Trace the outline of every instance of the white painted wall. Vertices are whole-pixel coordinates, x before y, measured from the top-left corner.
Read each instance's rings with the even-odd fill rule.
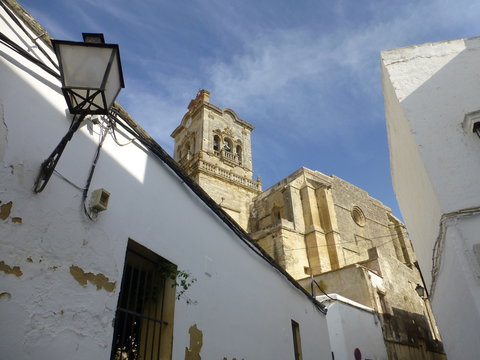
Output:
[[[442,334],[447,354],[452,359],[476,359],[480,350],[480,334],[477,329],[480,318],[480,273],[478,261],[473,252],[473,245],[479,243],[480,216],[475,213],[466,218],[455,212],[480,206],[480,192],[477,187],[480,174],[480,139],[462,126],[466,114],[480,110],[480,37],[419,45],[382,52],[382,76],[390,151],[393,183],[402,213],[414,245],[417,257],[428,287],[432,287],[433,281],[432,306]],[[441,260],[436,282],[432,280],[432,259],[437,238],[440,245],[436,257]],[[446,231],[441,231],[442,215]]]
[[[332,350],[335,359],[354,359],[354,355],[355,349],[359,349],[363,359],[378,360],[384,360],[388,359],[387,353],[382,332],[381,324],[372,308],[370,308],[337,294],[329,294],[330,299],[325,295],[317,297],[317,300],[322,302],[328,306],[327,320]]]
[[[107,359],[110,355],[113,331],[112,325],[119,292],[127,240],[132,239],[188,271],[198,280],[188,291],[188,296],[199,304],[189,306],[182,299],[176,303],[174,324],[173,359],[183,359],[189,341],[188,328],[194,324],[203,332],[202,359],[294,359],[291,318],[300,324],[303,353],[303,359],[331,359],[331,353],[325,316],[317,310],[309,299],[249,248],[163,163],[136,143],[120,148],[109,135],[104,144],[90,189],[103,187],[111,193],[108,210],[100,214],[96,221],[87,220],[81,209],[81,191],[54,174],[43,193],[34,194],[32,190],[40,165],[67,131],[69,123],[59,81],[0,44],[0,206],[12,201],[11,213],[0,225],[0,260],[5,265],[0,274],[0,334],[0,358],[7,360],[38,359]],[[74,136],[59,161],[57,171],[80,187],[84,186],[98,141],[99,126],[95,125],[90,130],[85,126]],[[71,265],[79,266],[87,272],[103,274],[117,285],[113,292],[98,290],[89,282],[85,287],[75,281],[69,271]],[[35,47],[0,9],[0,31],[37,56]],[[5,267],[19,267],[22,275],[8,274]],[[13,223],[12,217],[22,217],[22,223]],[[119,141],[123,143],[128,141],[119,133]]]

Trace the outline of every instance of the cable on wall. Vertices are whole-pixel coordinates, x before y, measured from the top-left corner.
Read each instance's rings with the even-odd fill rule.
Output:
[[[75,188],[82,191],[85,189],[77,185],[72,181],[67,178],[59,172],[58,171],[54,169],[53,172],[56,175]]]
[[[0,5],[20,29],[26,34],[33,44],[35,44],[40,52],[43,54],[56,69],[59,70],[59,66],[42,47],[37,45],[36,42],[39,38],[45,35],[47,35],[46,31],[41,34],[36,34],[38,35],[36,38],[32,37],[28,31],[13,13],[11,9],[9,9],[3,1],[0,1]]]
[[[95,214],[90,213],[86,205],[86,201],[89,189],[90,189],[91,182],[97,163],[103,143],[105,139],[108,132],[106,129],[102,129],[100,135],[99,143],[96,150],[94,157],[85,186],[83,189],[82,198],[82,207],[85,214],[92,221],[96,219]]]
[[[316,284],[316,285],[321,292],[330,299],[334,301],[338,301],[337,300],[329,296],[320,286],[316,280],[312,277],[311,279],[314,284]]]
[[[448,213],[442,214],[440,221],[440,226],[439,233],[436,240],[433,248],[432,261],[432,266],[431,275],[432,277],[430,289],[430,296],[433,300],[435,289],[439,274],[442,261],[445,244],[445,238],[448,226],[451,222],[455,222],[461,218],[478,215],[480,214],[480,206],[476,207],[467,208]]]
[[[5,35],[4,33],[0,32],[0,42],[9,48],[25,58],[38,66],[51,75],[58,79],[62,79],[61,78],[60,74],[55,71],[33,56],[14,42]]]

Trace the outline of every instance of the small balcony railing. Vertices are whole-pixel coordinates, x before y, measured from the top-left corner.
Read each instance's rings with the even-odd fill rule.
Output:
[[[214,150],[214,155],[222,159],[223,160],[225,160],[235,164],[241,164],[241,159],[238,154],[223,149],[221,150]]]

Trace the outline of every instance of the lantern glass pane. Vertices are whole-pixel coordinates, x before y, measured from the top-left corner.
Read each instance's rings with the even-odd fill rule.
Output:
[[[107,82],[105,88],[105,96],[107,108],[108,108],[112,105],[120,90],[122,86],[121,77],[121,72],[120,65],[118,59],[118,54],[117,50],[112,63],[112,65],[110,70],[110,74],[108,74]]]
[[[61,65],[63,70],[64,86],[68,87],[79,88],[100,89],[110,58],[112,48],[106,48],[87,46],[80,44],[70,45],[72,44],[59,44],[58,50],[60,54]]]

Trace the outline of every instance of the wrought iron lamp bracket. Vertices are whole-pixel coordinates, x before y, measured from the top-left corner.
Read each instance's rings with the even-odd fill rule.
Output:
[[[43,161],[41,167],[40,172],[35,182],[34,191],[36,193],[43,191],[55,169],[56,166],[67,144],[71,139],[80,126],[85,117],[89,114],[86,111],[73,118],[71,126],[66,134],[47,159]]]

